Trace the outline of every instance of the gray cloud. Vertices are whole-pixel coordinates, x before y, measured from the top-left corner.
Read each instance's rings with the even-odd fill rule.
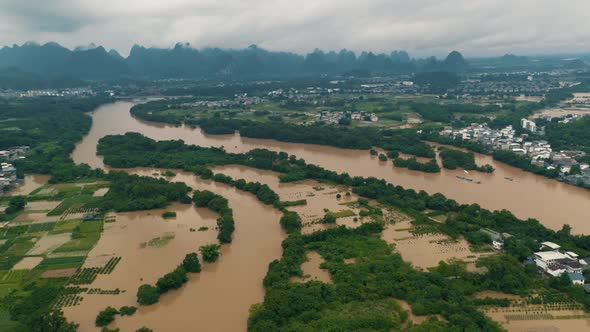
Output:
[[[185,41],[196,47],[215,46],[233,48],[241,48],[253,44],[273,50],[284,50],[305,53],[317,48],[328,50],[348,49],[387,52],[397,49],[405,49],[416,55],[442,55],[456,48],[471,56],[494,55],[512,52],[520,54],[580,52],[590,52],[590,20],[586,19],[590,8],[590,0],[557,1],[553,0],[357,0],[160,0],[0,0],[0,44],[21,43],[28,40],[40,42],[56,41],[70,47],[87,44],[92,42],[116,49],[126,54],[133,43],[149,46],[169,47],[178,41]]]

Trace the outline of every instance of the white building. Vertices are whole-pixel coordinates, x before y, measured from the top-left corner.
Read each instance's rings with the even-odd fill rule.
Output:
[[[537,127],[535,122],[529,120],[524,118],[522,118],[520,122],[522,128],[529,131],[534,133],[535,132],[537,131]]]

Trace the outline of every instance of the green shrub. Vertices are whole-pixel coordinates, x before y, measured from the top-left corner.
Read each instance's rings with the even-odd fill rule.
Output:
[[[114,321],[115,317],[119,312],[114,308],[109,306],[98,314],[95,321],[96,326],[99,327],[105,326],[109,324]]]
[[[215,261],[219,258],[220,254],[219,249],[220,249],[220,245],[216,244],[211,244],[209,245],[201,246],[199,249],[203,257],[203,260],[210,263]]]
[[[157,288],[153,286],[148,284],[144,284],[138,288],[137,297],[137,302],[141,305],[150,305],[158,302],[159,301],[160,293]]]

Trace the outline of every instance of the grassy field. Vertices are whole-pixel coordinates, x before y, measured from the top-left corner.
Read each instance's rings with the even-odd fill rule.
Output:
[[[330,212],[330,214],[335,216],[337,218],[342,218],[347,217],[356,216],[356,212],[355,214],[352,210],[341,210],[343,211],[334,212]]]
[[[77,225],[74,229],[72,233],[72,240],[66,243],[62,246],[55,250],[55,252],[69,252],[90,250],[95,244],[99,240],[101,233],[103,229],[103,221],[92,221],[90,222],[84,222]]]
[[[73,231],[78,225],[82,223],[80,220],[68,220],[66,221],[61,221],[57,222],[57,223],[50,233],[51,234],[68,233]]]
[[[48,270],[62,269],[73,268],[79,268],[83,263],[86,257],[82,256],[75,256],[73,257],[66,257],[46,258],[40,263],[38,267],[39,269]]]

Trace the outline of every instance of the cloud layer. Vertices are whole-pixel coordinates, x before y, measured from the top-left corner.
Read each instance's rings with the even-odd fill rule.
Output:
[[[553,53],[577,53],[590,51],[590,0],[557,1],[553,0],[344,0],[127,0],[0,0],[0,45],[33,41],[39,42],[56,41],[68,47],[83,45],[93,42],[126,54],[134,43],[150,46],[169,47],[179,41],[188,42],[195,47],[243,48],[253,43],[270,50],[283,50],[305,53],[317,48],[328,50],[350,49],[384,52],[403,48],[415,55],[443,55],[456,48],[469,56],[500,55],[508,52],[522,54]]]

